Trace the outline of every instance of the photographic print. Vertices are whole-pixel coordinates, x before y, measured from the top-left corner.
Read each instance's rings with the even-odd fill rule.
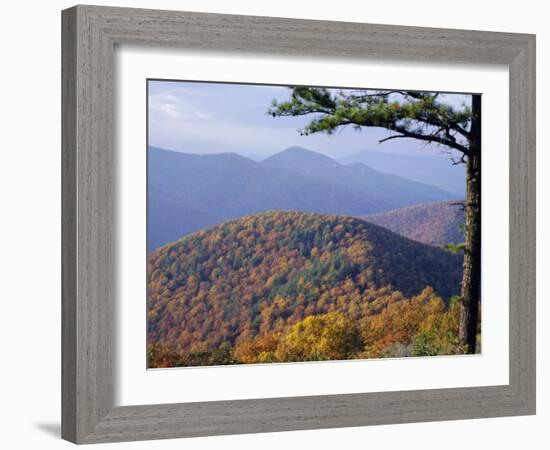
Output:
[[[289,86],[148,79],[147,88],[147,368],[155,368],[319,361],[472,354],[481,352],[480,284],[481,280],[481,94],[345,87]]]

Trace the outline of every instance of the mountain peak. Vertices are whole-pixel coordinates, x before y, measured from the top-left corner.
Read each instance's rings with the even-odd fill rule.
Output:
[[[290,168],[302,167],[306,165],[313,165],[336,166],[340,165],[339,163],[329,157],[314,151],[298,146],[292,146],[264,160],[264,163],[275,166],[290,166]]]
[[[311,157],[318,157],[331,159],[327,157],[318,152],[303,147],[297,146],[291,146],[280,152],[277,154],[291,154],[308,155]]]

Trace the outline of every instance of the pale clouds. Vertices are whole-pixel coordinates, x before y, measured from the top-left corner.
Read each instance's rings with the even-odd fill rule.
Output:
[[[288,98],[289,88],[278,86],[247,85],[212,83],[165,81],[149,81],[148,95],[149,107],[149,145],[191,153],[216,153],[229,151],[256,158],[265,157],[291,146],[302,146],[337,158],[366,149],[402,153],[434,154],[443,151],[435,146],[425,146],[416,141],[407,139],[391,141],[379,146],[378,141],[388,135],[387,129],[366,129],[357,132],[350,128],[344,129],[332,136],[322,135],[301,136],[297,130],[307,124],[308,118],[302,117],[273,118],[266,113],[273,99],[282,100]],[[469,96],[441,94],[443,101],[457,108],[468,102]]]

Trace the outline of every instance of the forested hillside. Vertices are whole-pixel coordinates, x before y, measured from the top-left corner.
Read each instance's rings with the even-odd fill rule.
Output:
[[[433,245],[457,244],[464,241],[464,233],[463,229],[464,221],[463,205],[459,202],[440,202],[434,203],[415,205],[372,215],[360,216],[364,220],[381,226],[408,238],[424,243]]]
[[[150,367],[351,358],[408,354],[433,354],[456,351],[456,307],[450,306],[450,298],[459,292],[462,258],[440,249],[411,241],[380,227],[352,217],[283,211],[275,211],[249,216],[199,231],[150,253],[148,259],[148,338]]]

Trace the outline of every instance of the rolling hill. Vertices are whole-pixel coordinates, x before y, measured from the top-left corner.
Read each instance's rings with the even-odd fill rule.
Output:
[[[415,205],[372,215],[359,216],[364,220],[386,228],[400,235],[419,242],[432,245],[457,244],[464,241],[463,231],[461,227],[464,223],[464,214],[461,205],[454,202],[440,202],[425,204]]]
[[[417,295],[429,286],[445,300],[458,293],[461,279],[461,257],[439,249],[409,240],[383,228],[353,217],[288,211],[274,211],[245,217],[196,232],[156,250],[148,255],[148,344],[179,352],[210,351],[226,343],[232,346],[284,328],[311,316],[335,312],[344,313],[356,320],[382,311],[387,303],[399,299],[401,295]]]
[[[453,199],[454,195],[434,187],[379,172],[361,164],[342,165],[327,157],[301,148],[290,148],[260,163],[232,153],[201,155],[182,153],[149,147],[148,158],[148,251],[205,227],[250,214],[279,209],[313,212],[328,214],[359,215],[376,213],[413,204]]]
[[[459,198],[465,197],[465,166],[461,164],[459,165],[452,165],[447,155],[434,156],[412,155],[405,155],[386,152],[366,150],[337,160],[344,164],[357,163],[361,163],[381,172],[388,174],[394,174],[412,180],[428,184],[453,193]]]

